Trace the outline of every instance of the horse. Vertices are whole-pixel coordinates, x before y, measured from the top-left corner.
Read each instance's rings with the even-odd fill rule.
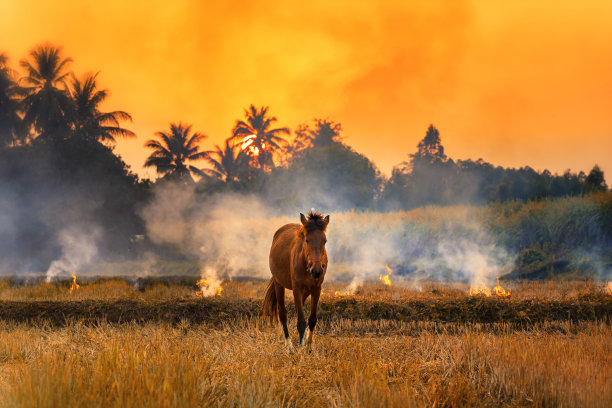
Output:
[[[269,317],[273,324],[277,314],[282,326],[285,340],[289,353],[293,353],[293,346],[289,336],[287,324],[287,312],[285,306],[285,289],[292,290],[297,318],[297,325],[300,346],[306,346],[311,351],[312,337],[317,321],[317,307],[323,282],[328,265],[328,261],[325,245],[327,240],[325,232],[330,220],[329,215],[324,217],[318,212],[310,211],[306,217],[300,212],[300,224],[287,224],[281,227],[275,232],[272,242],[269,258],[269,265],[272,276],[268,283],[265,294],[262,314]],[[312,296],[307,333],[306,321],[304,317],[303,305],[308,296]]]

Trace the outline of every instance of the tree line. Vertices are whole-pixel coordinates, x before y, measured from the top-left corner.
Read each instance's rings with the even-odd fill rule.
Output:
[[[20,70],[13,69],[6,54],[0,54],[0,244],[0,255],[41,259],[41,266],[60,251],[55,238],[59,230],[69,225],[98,225],[101,235],[113,238],[103,240],[102,251],[129,255],[135,249],[133,236],[143,234],[144,228],[137,212],[149,198],[155,184],[171,181],[191,185],[202,198],[219,193],[254,194],[273,207],[289,211],[313,207],[328,211],[352,209],[369,210],[405,210],[425,205],[472,204],[586,194],[607,189],[603,172],[596,166],[587,174],[567,171],[561,175],[535,171],[529,167],[514,169],[495,166],[482,160],[453,160],[445,154],[438,129],[431,125],[407,161],[396,166],[389,178],[384,177],[371,160],[351,148],[345,141],[341,124],[327,118],[317,118],[294,129],[280,126],[268,107],[249,106],[244,112],[244,118],[236,121],[230,137],[220,145],[205,149],[207,136],[185,123],[171,122],[168,129],[158,131],[143,145],[151,151],[144,165],[155,169],[160,177],[155,181],[140,179],[113,150],[118,138],[136,137],[124,124],[132,121],[130,114],[122,110],[104,111],[102,105],[109,91],[98,87],[98,72],[78,76],[70,71],[71,59],[63,56],[61,47],[45,44],[35,47],[19,64]]]

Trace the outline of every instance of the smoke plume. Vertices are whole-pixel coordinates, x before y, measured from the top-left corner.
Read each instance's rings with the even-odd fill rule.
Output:
[[[513,258],[504,249],[497,246],[481,224],[480,217],[483,209],[476,207],[432,207],[408,212],[381,213],[363,212],[331,212],[327,248],[330,261],[328,279],[349,282],[353,290],[364,281],[377,279],[388,264],[394,270],[393,276],[405,280],[461,281],[477,284],[489,284],[511,267]],[[299,210],[292,214],[280,214],[257,197],[234,194],[226,194],[209,197],[204,201],[199,200],[193,186],[165,183],[157,186],[153,199],[142,211],[149,238],[155,243],[173,245],[190,257],[198,259],[202,265],[202,277],[209,280],[242,276],[265,279],[269,277],[268,256],[273,233],[285,223],[299,223]]]

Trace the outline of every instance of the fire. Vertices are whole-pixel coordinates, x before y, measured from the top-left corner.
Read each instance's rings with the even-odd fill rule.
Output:
[[[76,283],[76,277],[74,273],[72,275],[73,280],[70,288],[70,292],[71,294],[74,290],[79,289],[80,285]]]
[[[243,140],[241,144],[241,150],[244,150],[243,151],[247,149],[250,151],[253,156],[257,156],[260,154],[260,150],[258,147],[254,146],[253,145],[256,135],[247,135]],[[265,149],[265,145],[263,142],[261,147]]]
[[[499,277],[497,277],[497,284],[493,289],[494,293],[498,296],[505,297],[507,297],[511,295],[511,291],[509,288],[507,292],[503,287],[500,286],[499,281]]]
[[[469,292],[470,296],[472,296],[481,294],[487,296],[491,296],[491,292],[489,288],[485,286],[475,287],[474,288],[471,284],[470,287]]]
[[[607,281],[606,283],[605,290],[607,294],[612,295],[612,281]]]
[[[479,295],[490,296],[494,295],[501,297],[508,297],[512,294],[510,289],[506,290],[502,287],[500,285],[499,281],[499,277],[497,277],[497,283],[492,292],[488,287],[484,286],[476,286],[470,285],[469,294],[471,296]]]
[[[392,272],[392,270],[386,263],[385,266],[387,273],[386,275],[379,275],[379,279],[383,282],[384,285],[388,286],[392,286],[392,284],[389,276]]]
[[[200,290],[198,291],[196,291],[196,296],[199,297],[203,297],[204,295],[204,290],[208,288],[210,284],[208,280],[206,279],[201,279],[196,282],[196,284]]]
[[[198,289],[200,290],[196,291],[196,296],[199,297],[204,297],[204,291],[210,287],[210,284],[209,280],[205,279],[201,279],[196,282],[196,285],[200,288]],[[223,290],[222,286],[218,286],[215,290],[215,292],[217,296],[221,296]]]

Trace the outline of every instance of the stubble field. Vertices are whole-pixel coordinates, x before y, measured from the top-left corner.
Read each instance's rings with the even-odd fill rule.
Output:
[[[556,282],[513,284],[511,298],[468,296],[466,285],[406,284],[389,287],[369,282],[355,294],[344,294],[343,284],[325,284],[312,353],[301,350],[291,355],[285,351],[279,328],[258,317],[265,282],[224,282],[222,296],[199,298],[193,285],[153,283],[140,292],[121,279],[84,284],[70,293],[70,283],[13,287],[9,282],[0,283],[0,388],[0,406],[88,406],[166,406],[343,406],[610,406],[612,402],[612,298],[601,284],[590,282]],[[294,315],[290,307],[292,337],[297,345]]]

